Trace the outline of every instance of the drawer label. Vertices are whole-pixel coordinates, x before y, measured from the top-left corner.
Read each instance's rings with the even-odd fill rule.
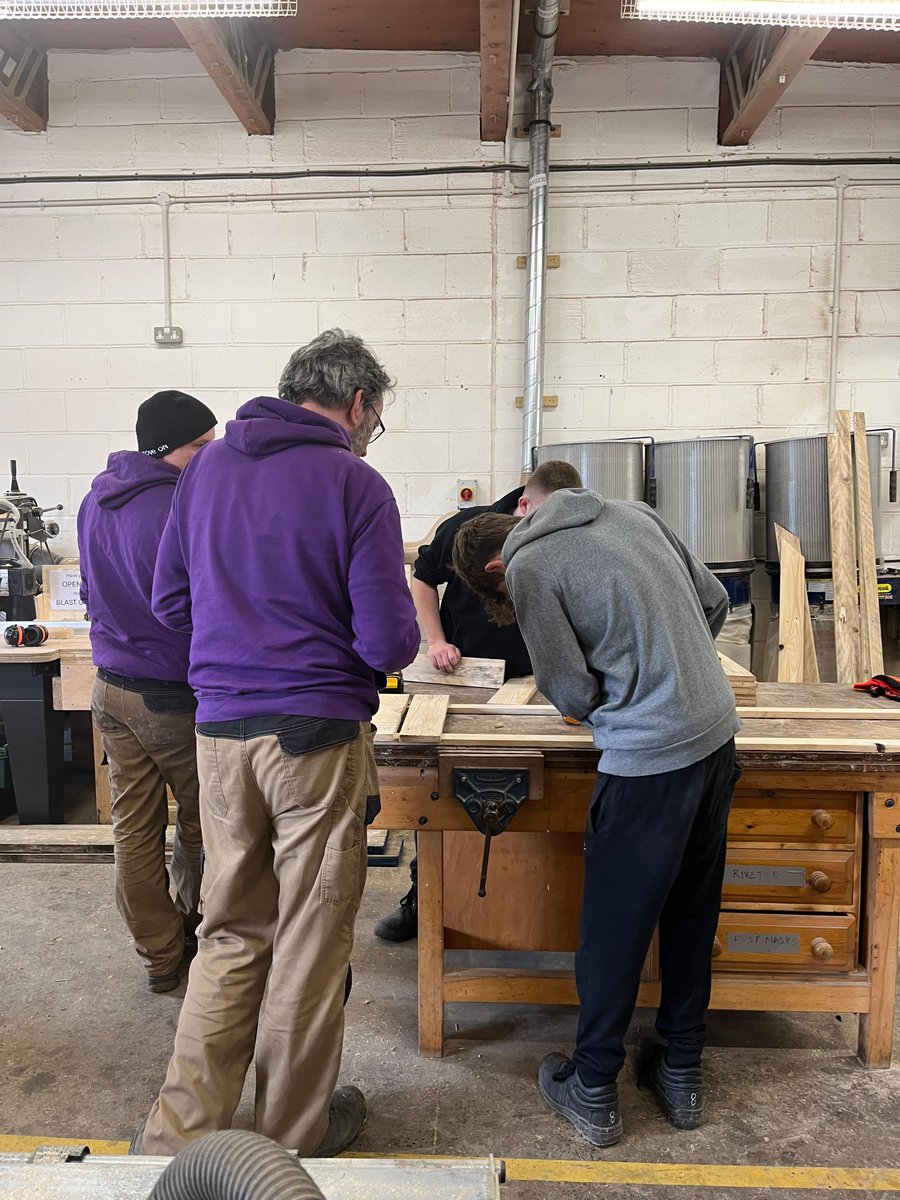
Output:
[[[728,863],[725,869],[724,886],[757,886],[796,887],[801,888],[806,886],[806,870],[801,867],[751,866]]]
[[[753,933],[732,933],[727,934],[728,951],[735,953],[745,953],[779,955],[792,955],[801,953],[800,938],[799,934]]]

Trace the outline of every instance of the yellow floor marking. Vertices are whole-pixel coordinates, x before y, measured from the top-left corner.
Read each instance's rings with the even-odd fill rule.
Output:
[[[514,1158],[496,1154],[495,1158],[505,1163],[507,1180],[558,1183],[580,1183],[710,1188],[900,1192],[900,1169],[869,1168],[762,1166],[734,1164],[692,1164]],[[456,1156],[427,1156],[401,1154],[390,1157],[428,1161],[452,1159]],[[361,1158],[382,1156],[351,1153],[343,1157]]]
[[[71,1145],[88,1146],[92,1154],[105,1155],[124,1155],[128,1153],[130,1143],[126,1141],[110,1141],[89,1139],[12,1135],[0,1135],[0,1153],[29,1153],[39,1146],[46,1145]]]
[[[900,1169],[753,1165],[653,1163],[619,1161],[507,1158],[494,1156],[504,1161],[509,1181],[679,1187],[821,1191],[851,1191],[900,1192]],[[40,1145],[88,1145],[94,1155],[123,1155],[128,1153],[129,1142],[71,1138],[0,1135],[0,1152],[30,1152]],[[344,1157],[359,1159],[399,1158],[426,1161],[459,1161],[459,1156],[428,1156],[409,1154],[384,1155],[351,1153]]]

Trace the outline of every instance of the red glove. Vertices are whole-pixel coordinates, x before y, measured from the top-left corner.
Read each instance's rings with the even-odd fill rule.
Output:
[[[885,675],[877,675],[863,683],[857,683],[853,685],[853,689],[867,692],[874,696],[886,698],[900,702],[900,678]]]

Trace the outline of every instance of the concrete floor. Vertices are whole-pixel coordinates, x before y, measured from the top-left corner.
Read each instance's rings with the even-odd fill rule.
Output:
[[[676,1133],[665,1123],[647,1094],[636,1090],[629,1066],[621,1079],[626,1137],[613,1151],[595,1151],[543,1105],[535,1086],[535,1067],[546,1051],[570,1048],[575,1030],[575,1010],[458,1005],[448,1010],[449,1050],[442,1060],[421,1059],[416,1052],[416,942],[390,947],[373,938],[373,922],[394,905],[406,886],[406,869],[372,868],[358,926],[354,963],[355,987],[348,1008],[343,1080],[363,1087],[369,1100],[369,1123],[355,1150],[371,1153],[408,1153],[678,1163],[768,1164],[843,1167],[900,1167],[900,1071],[867,1072],[855,1061],[856,1018],[713,1013],[711,1017],[706,1125],[696,1133]],[[112,866],[0,864],[0,1124],[2,1133],[119,1140],[129,1138],[157,1092],[169,1057],[183,989],[164,996],[151,995],[113,902]],[[506,1200],[571,1200],[577,1197],[730,1198],[733,1190],[513,1182],[502,1191]],[[630,1031],[629,1046],[652,1028],[652,1013],[642,1012]],[[776,1194],[796,1200],[819,1192],[783,1191]],[[732,1194],[749,1200],[763,1191],[745,1188]],[[237,1123],[248,1124],[252,1116],[245,1101]]]

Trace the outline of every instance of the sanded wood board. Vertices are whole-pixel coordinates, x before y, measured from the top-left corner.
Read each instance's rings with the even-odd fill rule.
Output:
[[[780,566],[779,593],[779,631],[778,682],[819,682],[819,678],[806,585],[805,562],[799,539],[792,533],[776,523],[775,528]]]
[[[893,707],[893,701],[890,707],[841,707],[751,706],[738,706],[736,710],[739,717],[748,720],[774,719],[843,720],[894,720],[900,725],[900,705]],[[489,700],[486,705],[473,703],[455,704],[451,702],[448,709],[448,715],[477,715],[484,712],[486,716],[548,716],[559,712],[551,705],[516,705],[494,706]]]
[[[900,751],[900,741],[876,741],[868,738],[764,737],[737,734],[735,741],[737,750],[801,753],[843,752],[865,754],[895,753]],[[570,734],[507,734],[500,732],[488,734],[442,734],[433,740],[441,746],[515,748],[542,750],[559,749],[581,749],[593,746],[591,733],[574,731]]]
[[[477,687],[488,689],[499,689],[504,682],[505,668],[505,661],[501,659],[488,659],[468,657],[462,657],[452,673],[446,674],[434,668],[426,654],[420,653],[411,665],[403,670],[404,679],[412,683],[433,684],[452,687],[456,686]]]
[[[537,688],[534,675],[513,678],[504,683],[494,695],[486,702],[490,705],[518,705],[527,706],[532,697],[536,694]]]
[[[410,696],[403,693],[381,694],[378,709],[372,720],[376,728],[375,741],[379,742],[393,740],[401,723],[404,714],[410,701]]]
[[[449,705],[449,695],[419,695],[413,696],[398,733],[399,739],[405,741],[440,741],[443,731]]]
[[[884,664],[879,603],[871,489],[865,414],[858,412],[854,414],[854,432],[855,492],[857,527],[857,545],[859,565],[860,635],[859,668],[861,677],[866,679],[884,672]]]

